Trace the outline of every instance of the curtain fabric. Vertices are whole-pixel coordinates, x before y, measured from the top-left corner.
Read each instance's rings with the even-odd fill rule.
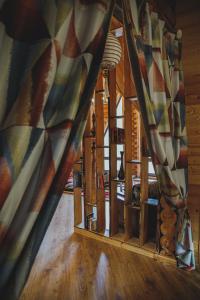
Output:
[[[175,210],[177,214],[176,251],[176,255],[178,266],[190,269],[195,269],[194,253],[191,230],[191,224],[187,208],[187,195],[188,189],[187,185],[188,175],[187,148],[187,142],[185,118],[185,106],[183,76],[181,64],[181,32],[173,33],[167,30],[165,22],[159,18],[159,16],[152,4],[147,1],[123,0],[124,18],[130,61],[137,91],[143,120],[150,150],[161,193],[165,199]]]
[[[40,1],[30,0],[5,0],[0,2],[0,128],[0,271],[0,295],[6,299],[17,299],[25,282],[46,230],[56,208],[77,153],[84,129],[90,104],[90,100],[98,73],[112,12],[114,1],[100,0],[57,0]]]

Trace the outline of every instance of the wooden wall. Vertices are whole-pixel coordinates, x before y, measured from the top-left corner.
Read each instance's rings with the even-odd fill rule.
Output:
[[[177,28],[182,29],[183,35],[183,63],[186,94],[186,112],[189,149],[189,197],[188,202],[193,228],[193,236],[195,244],[195,252],[198,263],[200,263],[200,0],[177,0],[176,15],[177,13]]]

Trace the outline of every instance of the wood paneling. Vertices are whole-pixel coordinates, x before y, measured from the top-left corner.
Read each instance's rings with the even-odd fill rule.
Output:
[[[200,37],[199,33],[200,23],[200,0],[177,0],[177,27],[183,30],[183,66],[185,83],[186,99],[186,117],[189,149],[188,153],[189,157],[189,191],[188,204],[192,221],[194,242],[197,261],[199,263],[200,220],[200,148]]]
[[[73,233],[73,196],[63,196],[43,241],[26,285],[20,300],[118,300],[135,300],[152,299],[175,300],[179,299],[186,300],[200,299],[200,273],[196,271],[191,273],[181,271],[170,265],[161,263],[147,257],[94,240]]]

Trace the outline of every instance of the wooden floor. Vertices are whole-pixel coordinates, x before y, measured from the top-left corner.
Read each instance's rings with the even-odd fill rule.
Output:
[[[43,242],[20,300],[103,300],[103,299],[116,300],[124,299],[143,300],[167,300],[200,299],[200,272],[187,272],[175,269],[177,268],[157,262],[150,258],[146,257],[90,239],[84,238],[73,233],[73,197],[68,195],[64,195],[56,212]]]

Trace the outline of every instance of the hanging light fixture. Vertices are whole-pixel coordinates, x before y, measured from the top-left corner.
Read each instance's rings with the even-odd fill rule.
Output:
[[[117,38],[110,32],[109,31],[107,38],[104,51],[101,67],[103,71],[104,83],[104,88],[106,100],[109,98],[108,78],[109,74],[109,70],[110,70],[116,67],[116,66],[119,62],[121,57],[121,46]]]

